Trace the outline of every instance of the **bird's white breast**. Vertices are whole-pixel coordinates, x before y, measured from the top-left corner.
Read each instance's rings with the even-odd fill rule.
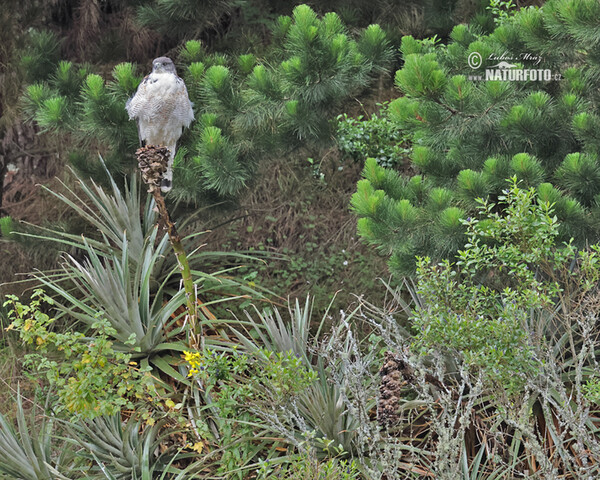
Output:
[[[181,90],[186,87],[179,83],[175,75],[166,73],[162,74],[153,73],[148,76],[142,89],[136,96],[142,94],[144,106],[139,115],[141,119],[152,121],[172,121],[171,117],[181,94]]]
[[[148,81],[147,90],[149,94],[157,94],[166,96],[176,94],[181,88],[181,84],[179,83],[176,75],[169,73],[151,73],[148,77]]]
[[[170,145],[175,143],[182,133],[182,128],[189,126],[193,118],[193,112],[184,82],[172,73],[151,73],[143,82],[127,107],[131,118],[137,118],[140,138],[151,144],[159,144]]]

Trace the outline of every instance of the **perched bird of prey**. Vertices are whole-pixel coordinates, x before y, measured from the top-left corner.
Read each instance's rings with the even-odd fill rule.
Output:
[[[167,170],[162,179],[161,190],[167,193],[172,187],[172,166],[176,151],[176,143],[182,134],[184,127],[189,127],[194,117],[193,110],[184,81],[177,76],[175,65],[169,57],[160,57],[153,60],[152,72],[143,79],[134,96],[127,101],[126,108],[130,118],[137,121],[139,138],[142,145],[162,145],[168,148],[170,155]]]

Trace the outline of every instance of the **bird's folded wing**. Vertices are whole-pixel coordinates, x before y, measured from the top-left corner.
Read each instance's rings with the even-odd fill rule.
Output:
[[[142,81],[133,97],[130,98],[126,103],[126,109],[129,115],[129,120],[134,119],[139,117],[139,115],[145,107],[147,100],[148,96],[146,90],[148,85],[149,79],[149,74]]]

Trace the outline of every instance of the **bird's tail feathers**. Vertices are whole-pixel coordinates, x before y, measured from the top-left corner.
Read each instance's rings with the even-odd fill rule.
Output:
[[[176,144],[172,144],[167,146],[168,151],[169,149],[170,154],[166,172],[164,174],[161,183],[161,192],[166,193],[172,189],[173,173],[172,166],[173,168],[173,161],[175,157],[176,153]]]

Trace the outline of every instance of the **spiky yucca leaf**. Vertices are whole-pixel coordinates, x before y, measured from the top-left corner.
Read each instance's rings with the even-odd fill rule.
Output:
[[[259,341],[250,340],[238,331],[234,330],[239,341],[251,352],[257,352],[261,346],[273,352],[292,352],[304,359],[306,364],[310,366],[309,337],[311,314],[311,307],[309,298],[307,298],[303,309],[297,298],[293,308],[289,307],[290,321],[284,320],[277,308],[272,313],[255,311],[259,318],[258,322],[246,311],[246,315],[254,329]]]
[[[86,260],[80,261],[68,255],[63,265],[64,273],[58,277],[40,273],[35,276],[38,280],[57,294],[63,300],[57,304],[59,309],[87,325],[92,326],[97,320],[98,313],[102,313],[116,331],[115,338],[122,344],[121,349],[128,343],[141,354],[148,355],[157,349],[166,339],[163,328],[171,322],[176,310],[185,302],[185,293],[182,289],[169,299],[165,298],[162,284],[154,296],[151,295],[151,279],[155,266],[168,241],[166,235],[155,248],[158,226],[146,240],[139,264],[132,263],[129,256],[128,242],[124,235],[119,246],[119,250],[101,257],[84,238]],[[67,281],[75,284],[78,294],[70,290],[62,281]]]
[[[17,392],[16,410],[17,428],[16,430],[10,421],[0,413],[0,473],[7,476],[2,478],[29,480],[46,480],[51,479],[68,480],[74,472],[68,473],[73,460],[68,458],[71,453],[70,449],[61,448],[62,442],[55,436],[53,420],[43,416],[42,422],[35,424],[34,417],[28,422],[23,408],[21,395]],[[69,477],[63,475],[60,471],[69,475]]]
[[[124,422],[118,414],[110,417],[98,417],[93,420],[70,425],[69,429],[76,442],[84,449],[83,456],[95,461],[97,468],[107,479],[122,480],[148,480],[164,478],[167,473],[176,473],[177,469],[172,468],[172,464],[175,457],[161,453],[157,453],[162,442],[169,431],[158,434],[164,423],[160,422],[151,427],[143,427],[140,421],[129,419]]]
[[[137,263],[142,260],[145,238],[151,234],[157,220],[157,215],[152,200],[143,205],[139,189],[137,175],[132,175],[128,186],[122,191],[113,178],[109,176],[111,191],[107,193],[103,187],[91,181],[89,185],[80,178],[78,178],[83,195],[79,194],[65,186],[70,195],[55,192],[44,186],[48,192],[70,207],[108,240],[104,242],[88,239],[89,244],[100,254],[109,252],[116,245],[120,245],[125,231],[128,244],[130,259]],[[82,247],[81,236],[44,229],[52,233],[52,237],[44,237],[77,247]]]

